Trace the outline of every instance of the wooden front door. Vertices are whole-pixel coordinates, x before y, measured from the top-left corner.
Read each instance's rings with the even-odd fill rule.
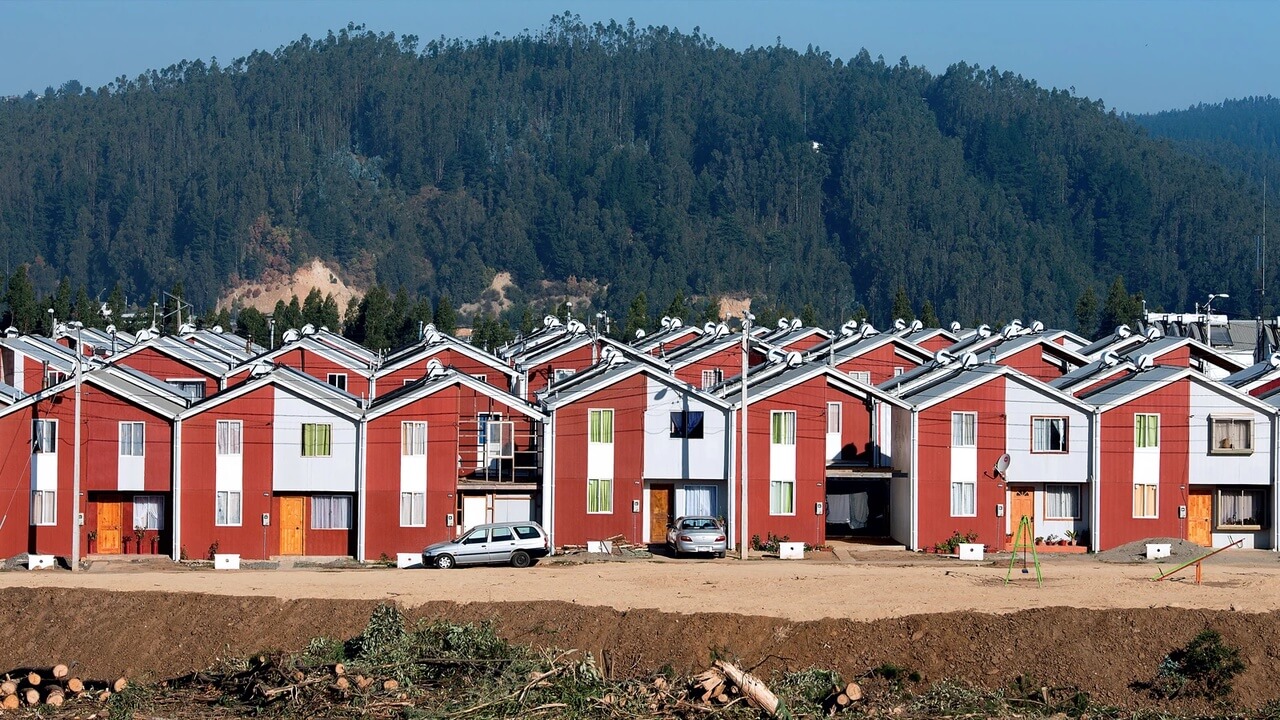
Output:
[[[97,516],[97,542],[95,552],[102,554],[120,554],[123,550],[123,501],[116,500],[108,502],[99,502]]]
[[[648,543],[665,543],[667,526],[675,520],[674,511],[674,485],[668,484],[652,485],[649,491],[649,504],[650,510]]]
[[[299,496],[286,496],[280,498],[280,555],[303,555],[305,551],[305,508],[306,498]]]
[[[1032,542],[1036,536],[1034,523],[1035,517],[1035,496],[1034,489],[1029,486],[1009,486],[1009,516],[1011,532],[1015,534],[1014,543],[1021,542],[1025,543]],[[1018,538],[1016,535],[1021,519],[1024,515],[1028,518],[1030,529],[1030,538]]]
[[[1212,490],[1207,488],[1193,488],[1188,495],[1186,535],[1187,540],[1207,547],[1212,546],[1212,537],[1211,533],[1213,505],[1212,498]]]

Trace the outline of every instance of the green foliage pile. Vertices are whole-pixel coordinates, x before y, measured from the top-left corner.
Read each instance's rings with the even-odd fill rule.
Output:
[[[1258,218],[1255,193],[1210,160],[1197,159],[1090,100],[1004,72],[960,63],[935,76],[906,62],[772,46],[733,51],[701,33],[615,23],[588,25],[566,13],[535,32],[469,41],[378,34],[357,26],[231,61],[187,61],[89,89],[75,82],[0,104],[0,253],[6,271],[26,262],[41,293],[63,278],[91,292],[115,286],[134,300],[184,282],[188,300],[205,309],[232,281],[290,270],[313,255],[336,262],[355,285],[382,287],[378,303],[449,297],[462,302],[479,297],[497,270],[513,272],[517,308],[544,284],[590,278],[603,290],[591,301],[632,329],[637,309],[667,307],[672,298],[749,293],[757,315],[799,313],[807,304],[817,320],[834,325],[862,306],[878,324],[889,321],[894,306],[925,308],[945,322],[999,322],[1014,316],[1068,326],[1078,299],[1091,288],[1098,296],[1117,275],[1155,307],[1186,309],[1210,292],[1228,292],[1248,310]],[[365,344],[383,348],[405,330],[382,322],[391,313],[372,301],[343,311]],[[426,308],[394,317],[423,319]]]
[[[1214,699],[1228,696],[1232,689],[1232,681],[1245,667],[1239,656],[1239,650],[1227,644],[1216,630],[1206,629],[1195,636],[1187,645],[1168,654],[1161,663],[1151,689],[1157,697],[1174,698],[1184,694]]]

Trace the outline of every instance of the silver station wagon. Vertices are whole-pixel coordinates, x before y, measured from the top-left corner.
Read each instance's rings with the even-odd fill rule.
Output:
[[[527,567],[550,553],[549,539],[545,531],[534,521],[521,521],[478,525],[455,540],[435,543],[424,548],[422,552],[423,566],[447,569],[462,565],[507,564],[519,568]]]

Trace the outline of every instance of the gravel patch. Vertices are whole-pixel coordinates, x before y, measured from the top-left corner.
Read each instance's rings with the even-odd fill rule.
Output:
[[[1209,553],[1213,550],[1183,539],[1164,537],[1156,537],[1135,541],[1097,554],[1096,559],[1103,562],[1120,563],[1180,564],[1193,560]],[[1152,543],[1170,544],[1170,557],[1148,560],[1146,556],[1146,545]]]

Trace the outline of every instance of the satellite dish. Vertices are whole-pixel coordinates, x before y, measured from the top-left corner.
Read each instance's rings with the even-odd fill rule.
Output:
[[[1129,337],[1132,333],[1130,327],[1126,324],[1122,324],[1116,328],[1115,335],[1119,338],[1123,339]]]
[[[846,337],[851,337],[857,329],[858,323],[854,321],[850,321],[843,324],[840,331],[841,336]]]
[[[913,333],[921,331],[923,328],[923,322],[918,319],[913,321],[907,328],[908,332]]]
[[[798,367],[804,363],[801,353],[794,351],[792,351],[787,353],[785,358],[786,364],[790,367]]]
[[[635,335],[637,340],[643,339],[646,335],[645,329],[637,329]]]
[[[1157,326],[1153,325],[1147,327],[1144,334],[1146,338],[1149,342],[1154,341],[1162,337],[1162,332]]]
[[[678,318],[672,318],[670,324],[670,329],[677,329],[683,326],[682,320]]]
[[[110,324],[106,326],[105,331],[109,334],[114,335],[117,333],[117,329],[114,324]]]
[[[939,350],[935,355],[935,362],[940,366],[946,366],[953,362],[955,358],[953,354],[945,350]]]
[[[703,330],[704,334],[711,334],[715,332],[716,328],[715,323],[709,321],[704,323]]]
[[[1272,353],[1269,357],[1268,362],[1272,368],[1280,368],[1280,353]]]
[[[976,367],[979,363],[977,356],[972,351],[964,354],[961,361],[962,367],[965,369],[971,369]]]
[[[1045,328],[1044,324],[1040,320],[1035,320],[1030,327],[1030,332],[1034,333],[1038,333],[1043,332]]]
[[[1154,359],[1151,355],[1147,354],[1139,356],[1136,364],[1138,369],[1142,371],[1150,370],[1155,366]]]
[[[301,329],[301,334],[305,336],[308,335],[313,335],[316,333],[316,329],[313,324],[307,323]]]
[[[714,338],[721,338],[729,335],[730,331],[728,327],[725,323],[720,323],[715,327],[714,332]]]
[[[860,339],[864,339],[879,334],[879,333],[870,322],[868,322],[863,324],[860,329],[859,336]]]
[[[270,363],[264,362],[260,362],[251,366],[250,371],[250,377],[260,377],[269,374],[275,367]]]
[[[209,330],[212,332],[217,334],[221,334],[225,331],[221,325],[215,325]]]
[[[445,373],[445,369],[441,362],[436,358],[431,358],[426,365],[426,377],[429,379],[437,378],[441,376]]]
[[[438,344],[444,341],[442,334],[436,331],[434,327],[429,325],[424,333],[423,342],[428,345]]]
[[[618,351],[612,346],[605,346],[601,352],[600,361],[607,364],[608,362]]]
[[[284,331],[284,335],[280,335],[280,342],[287,344],[292,342],[296,342],[303,335],[292,328],[289,329]]]
[[[602,353],[602,358],[605,362],[606,367],[611,368],[624,364],[628,361],[626,356],[619,352],[615,348],[606,348],[607,353]]]
[[[1118,354],[1111,350],[1107,350],[1102,356],[1101,361],[1103,366],[1108,368],[1116,366],[1120,361]]]
[[[570,333],[577,334],[581,334],[586,332],[586,326],[578,320],[570,320],[566,328]]]
[[[1000,335],[1006,339],[1009,339],[1016,335],[1020,329],[1011,323],[1002,328]]]
[[[147,341],[155,337],[152,331],[148,329],[140,329],[135,335],[135,340],[139,343]]]
[[[55,336],[61,336],[67,334],[67,327],[65,323],[58,323],[55,327],[54,332]]]
[[[560,320],[556,317],[552,315],[546,315],[543,322],[545,328],[549,328],[558,327],[562,324]]]
[[[107,303],[102,303],[99,310],[99,315],[105,319],[112,315],[112,311]]]
[[[775,363],[784,359],[783,353],[777,347],[771,347],[766,355],[768,362]]]
[[[20,331],[15,327],[11,326],[4,330],[5,337],[16,337],[20,335]]]
[[[994,474],[998,476],[1005,476],[1011,461],[1011,456],[1007,453],[1003,453],[994,466]]]
[[[953,321],[949,326],[950,331],[953,333],[958,333],[962,330],[961,325],[958,321]]]
[[[895,331],[900,332],[907,328],[907,324],[903,319],[899,318],[894,318],[893,324]]]
[[[671,326],[672,318],[669,316],[663,316],[660,322],[660,326],[664,329],[669,329]]]
[[[184,323],[179,327],[178,334],[183,335],[190,334],[196,332],[196,326],[190,323]]]
[[[789,329],[793,331],[798,330],[803,327],[803,321],[799,318],[793,318],[790,323]]]
[[[991,330],[989,326],[985,324],[982,324],[976,329],[976,333],[979,338],[988,338],[991,334]]]

